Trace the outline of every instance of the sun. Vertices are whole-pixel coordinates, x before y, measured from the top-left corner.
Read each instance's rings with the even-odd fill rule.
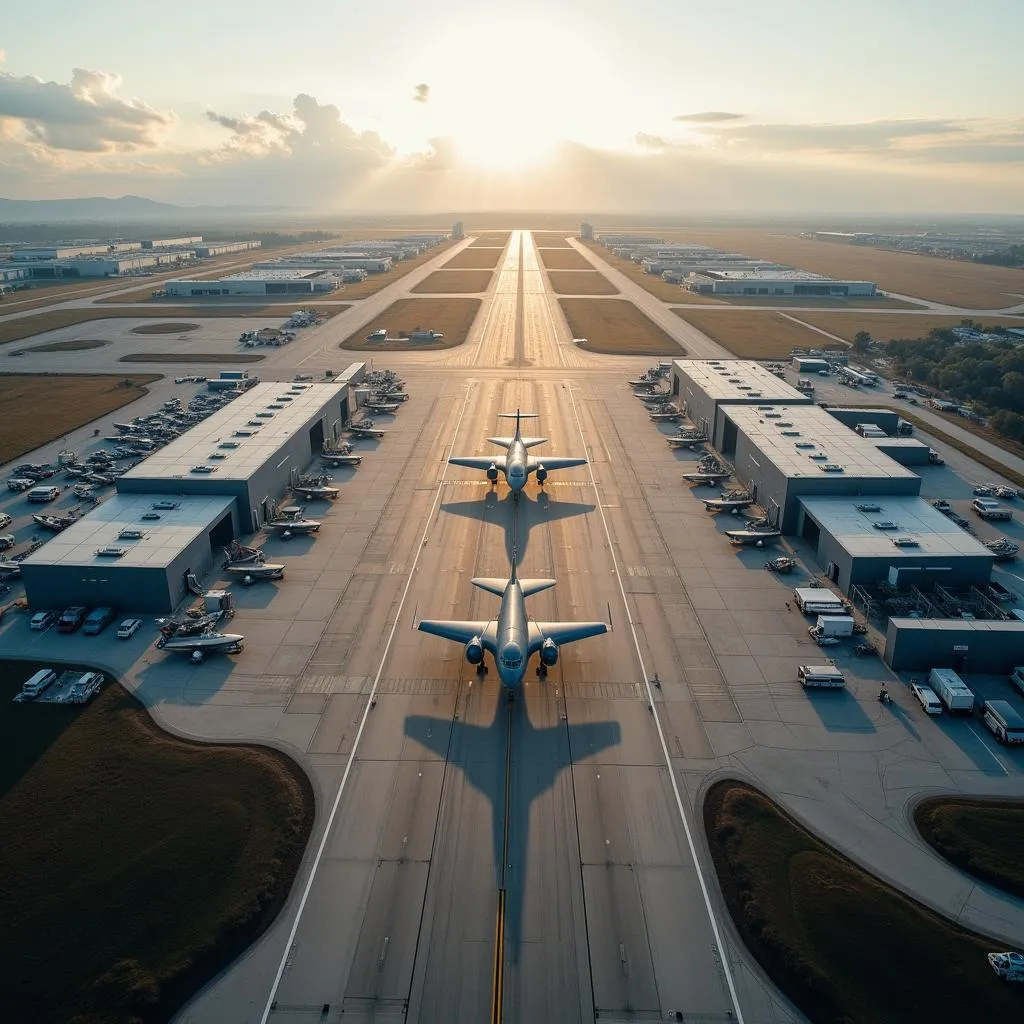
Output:
[[[470,169],[499,173],[504,171],[512,173],[537,167],[551,160],[559,141],[556,131],[524,115],[522,109],[492,109],[486,116],[469,118],[452,136],[460,162]]]

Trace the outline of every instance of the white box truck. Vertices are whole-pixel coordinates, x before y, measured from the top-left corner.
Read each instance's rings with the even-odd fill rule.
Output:
[[[975,705],[975,695],[954,670],[945,668],[933,668],[929,675],[929,686],[945,705],[950,712],[972,712]]]
[[[845,678],[842,672],[835,665],[829,664],[827,665],[804,665],[798,666],[798,679],[801,685],[806,688],[845,688]]]
[[[794,593],[797,606],[806,614],[822,614],[843,615],[846,610],[843,600],[827,588],[806,587],[808,588],[795,588]]]
[[[842,615],[819,615],[816,624],[810,627],[808,631],[810,636],[815,639],[828,638],[847,638],[853,635],[855,622],[852,616]]]

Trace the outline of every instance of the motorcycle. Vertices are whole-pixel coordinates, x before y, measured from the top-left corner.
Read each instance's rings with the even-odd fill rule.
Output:
[[[889,692],[883,688],[879,693],[877,697],[878,701],[886,705],[891,704],[893,699]]]
[[[857,656],[878,656],[878,650],[873,643],[858,643],[854,649]]]

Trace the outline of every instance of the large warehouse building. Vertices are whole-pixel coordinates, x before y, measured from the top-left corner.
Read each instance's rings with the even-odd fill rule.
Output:
[[[250,270],[239,274],[211,280],[194,280],[178,279],[167,281],[164,287],[167,295],[188,297],[231,296],[307,295],[335,290],[338,286],[338,280],[328,272],[314,269],[280,268],[278,269]]]
[[[805,496],[918,496],[922,480],[913,472],[879,453],[875,444],[843,426],[825,411],[813,405],[764,407],[731,405],[724,408],[725,426],[721,451],[734,462],[736,478],[748,487],[782,531],[793,534],[797,527],[798,498]]]
[[[252,388],[116,480],[117,494],[55,537],[21,564],[29,606],[43,608],[79,603],[90,607],[123,605],[129,594],[132,608],[155,612],[171,612],[185,595],[187,573],[202,574],[223,547],[260,529],[290,486],[318,454],[324,442],[337,440],[357,401],[356,385],[363,379],[364,363],[354,363],[330,383],[308,384],[263,383]]]
[[[929,590],[934,583],[959,588],[989,581],[994,561],[994,553],[921,498],[904,496],[878,498],[800,497],[795,533],[810,543],[827,575],[847,594],[853,585],[886,581],[901,590],[912,584]]]
[[[811,399],[771,373],[759,363],[748,360],[676,360],[673,364],[672,392],[678,396],[689,419],[695,424],[705,429],[709,440],[721,450],[726,421],[724,411],[731,406],[788,405],[811,405]]]
[[[238,533],[234,514],[235,502],[230,496],[216,495],[202,497],[177,494],[171,499],[151,494],[116,494],[24,560],[21,571],[31,608],[59,608],[78,603],[86,607],[123,606],[129,597],[133,611],[166,612],[174,608],[186,594],[185,576],[190,572],[201,575]]]
[[[686,283],[688,290],[700,293],[735,295],[759,295],[825,297],[874,297],[877,292],[877,284],[868,281],[839,280],[799,270],[781,269],[759,271],[716,269],[688,276]]]

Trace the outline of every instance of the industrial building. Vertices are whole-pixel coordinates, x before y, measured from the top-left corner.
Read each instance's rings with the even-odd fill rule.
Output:
[[[143,249],[159,249],[175,247],[184,247],[196,245],[202,243],[203,239],[202,235],[193,235],[174,238],[142,240],[141,245]]]
[[[864,438],[840,425],[830,414],[814,405],[729,405],[722,409],[725,420],[720,451],[733,461],[736,478],[746,486],[783,532],[796,532],[800,497],[817,496],[917,496],[922,482],[915,473],[879,453],[872,439]]]
[[[913,584],[927,591],[935,584],[958,588],[989,581],[995,556],[986,547],[920,497],[800,497],[795,533],[810,544],[827,575],[847,594],[853,585],[887,582],[902,590]]]
[[[594,241],[594,232],[593,225],[588,222],[584,221],[581,223],[579,237],[582,241]]]
[[[316,269],[340,273],[349,270],[360,270],[370,273],[385,273],[392,269],[393,262],[390,256],[382,257],[367,255],[350,255],[342,253],[321,252],[302,253],[254,264],[255,269],[264,270]]]
[[[116,277],[136,273],[157,266],[158,258],[151,253],[144,253],[140,250],[137,254],[72,257],[53,259],[43,259],[32,262],[29,266],[31,276],[35,279],[52,279],[94,277]]]
[[[770,372],[761,364],[751,360],[674,360],[672,375],[672,392],[678,396],[689,419],[696,425],[704,428],[713,445],[721,450],[726,421],[722,411],[728,406],[812,405],[811,399]]]
[[[759,271],[717,269],[691,275],[686,278],[686,288],[693,292],[719,295],[764,295],[818,297],[874,297],[877,293],[877,284],[868,281],[837,280],[826,276],[798,270],[784,269]]]
[[[259,529],[272,513],[272,508],[321,450],[323,443],[336,441],[357,400],[356,387],[363,378],[364,363],[354,363],[327,384],[266,383],[256,385],[116,480],[117,494],[67,528],[21,563],[26,595],[32,608],[62,607],[71,604],[119,607],[129,600],[133,610],[171,612],[186,594],[186,574],[201,576],[223,547]]]
[[[28,267],[22,264],[0,264],[0,283],[10,283],[27,279],[29,277],[30,271]]]
[[[356,403],[349,389],[362,379],[363,363],[355,363],[330,383],[302,384],[260,383],[255,386],[120,477],[116,485],[120,493],[215,495],[231,497],[236,502],[235,517],[243,534],[259,529],[271,513],[269,508],[319,452],[324,442],[336,442]]]
[[[258,240],[239,241],[214,243],[208,243],[196,246],[195,250],[198,258],[203,259],[238,252],[242,252],[262,248],[262,242]]]
[[[54,246],[12,248],[10,258],[18,261],[57,260],[95,256],[105,256],[140,251],[143,244],[139,241],[119,241],[117,242],[94,242],[78,244],[72,243]]]
[[[329,271],[283,267],[278,269],[255,269],[238,274],[210,280],[173,279],[163,285],[167,295],[187,297],[234,296],[310,295],[316,293],[334,291],[338,286],[338,281]]]
[[[196,496],[183,493],[168,495],[118,493],[60,533],[23,561],[21,572],[31,608],[59,608],[74,604],[119,607],[129,600],[133,611],[168,612],[186,595],[185,577],[189,572],[202,574],[238,533],[233,497],[221,495]]]
[[[894,671],[926,671],[937,666],[952,668],[958,672],[1006,675],[1022,661],[1021,653],[1024,649],[1024,621],[1016,620],[1008,621],[891,617],[888,621],[883,658]]]

